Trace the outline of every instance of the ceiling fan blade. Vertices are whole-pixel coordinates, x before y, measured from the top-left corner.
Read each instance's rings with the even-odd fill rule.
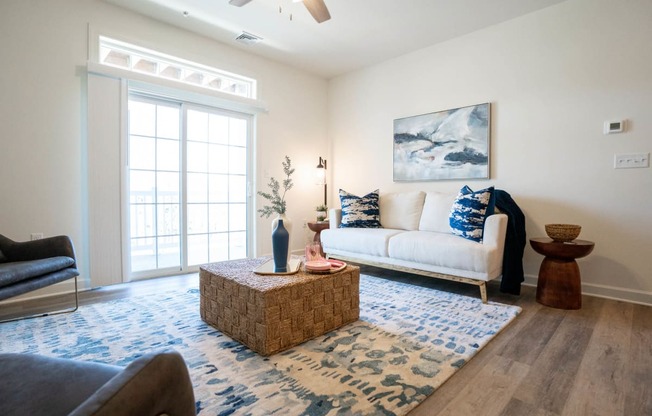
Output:
[[[331,17],[329,12],[323,0],[303,0],[303,2],[306,7],[315,20],[319,23],[329,20]]]
[[[250,2],[252,0],[230,0],[229,3],[230,4],[235,6],[240,7]]]

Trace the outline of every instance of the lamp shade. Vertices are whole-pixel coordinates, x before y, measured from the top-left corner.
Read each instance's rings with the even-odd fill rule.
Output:
[[[326,182],[326,174],[325,169],[321,168],[316,170],[316,184],[319,185],[324,185]]]
[[[316,173],[317,185],[325,185],[326,183],[326,160],[320,157],[319,159],[319,163],[316,168]]]

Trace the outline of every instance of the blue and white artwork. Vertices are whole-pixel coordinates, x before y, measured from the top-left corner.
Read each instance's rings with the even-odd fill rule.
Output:
[[[489,177],[490,113],[490,103],[476,105],[404,118],[394,120],[393,153],[393,181],[417,181],[459,179],[480,179]]]

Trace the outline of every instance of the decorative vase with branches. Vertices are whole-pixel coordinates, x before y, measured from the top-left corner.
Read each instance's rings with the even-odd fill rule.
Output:
[[[287,205],[285,198],[287,192],[294,186],[291,177],[295,170],[291,165],[291,160],[286,154],[284,163],[282,162],[285,178],[280,183],[276,178],[271,177],[268,184],[270,191],[268,192],[259,191],[258,194],[270,202],[257,211],[261,216],[268,218],[275,213],[278,215],[272,222],[272,251],[274,256],[275,272],[287,272],[287,264],[291,251],[289,248],[292,228],[291,223],[286,216]],[[285,233],[285,237],[279,238],[279,232]],[[285,261],[280,260],[284,257]]]

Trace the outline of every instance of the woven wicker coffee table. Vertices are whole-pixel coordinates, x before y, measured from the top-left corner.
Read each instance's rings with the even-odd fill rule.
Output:
[[[290,275],[257,275],[252,271],[270,258],[257,258],[222,262],[205,265],[200,267],[200,314],[204,321],[264,356],[275,354],[359,319],[359,267],[349,265],[341,271],[330,274],[310,274],[303,271]]]

